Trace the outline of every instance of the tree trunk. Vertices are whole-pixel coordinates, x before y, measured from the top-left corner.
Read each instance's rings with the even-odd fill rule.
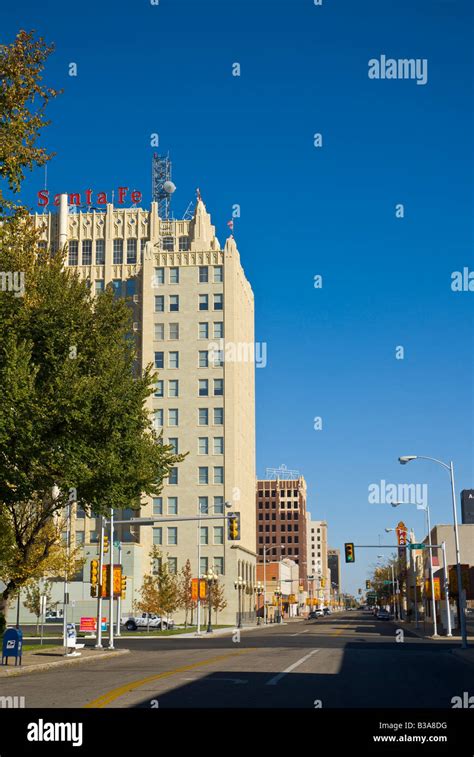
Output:
[[[9,608],[12,593],[12,589],[11,585],[7,585],[7,586],[3,592],[0,596],[0,612],[6,619]]]

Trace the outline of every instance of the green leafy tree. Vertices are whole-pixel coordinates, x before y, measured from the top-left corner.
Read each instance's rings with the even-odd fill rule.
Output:
[[[36,618],[36,630],[38,634],[39,623],[41,616],[41,597],[45,597],[45,610],[47,610],[57,606],[58,602],[52,603],[52,595],[51,597],[52,588],[50,584],[46,583],[41,587],[39,583],[35,582],[25,586],[26,594],[23,604]]]
[[[191,612],[191,624],[193,617],[193,611],[196,607],[196,603],[192,596],[192,573],[190,561],[188,557],[184,566],[182,567],[181,572],[179,586],[179,607],[185,610],[185,628],[188,624],[188,616]]]
[[[215,613],[215,622],[217,625],[218,617],[218,613],[224,610],[227,606],[227,601],[225,598],[225,590],[224,585],[217,580],[215,584],[213,585],[211,595],[211,606]]]
[[[178,579],[177,575],[170,573],[167,562],[163,558],[162,554],[158,547],[154,546],[150,553],[150,557],[153,568],[153,573],[145,574],[142,585],[138,591],[140,598],[134,602],[134,607],[136,611],[152,614],[168,618],[178,609],[180,602],[180,595]]]

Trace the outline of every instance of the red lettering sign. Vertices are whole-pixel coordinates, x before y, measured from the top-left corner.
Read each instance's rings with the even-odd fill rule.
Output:
[[[106,192],[102,191],[97,193],[96,199],[93,199],[94,190],[88,188],[85,192],[85,205],[89,206],[93,204],[102,205],[106,205],[108,201]],[[40,207],[47,207],[50,203],[50,194],[49,190],[44,189],[37,192],[37,205]],[[68,205],[80,206],[83,204],[81,192],[68,193]],[[129,187],[123,186],[118,187],[118,199],[117,204],[124,204],[126,200],[129,191]],[[134,205],[142,201],[142,191],[133,190],[130,195],[131,201]],[[58,207],[60,203],[60,194],[53,195],[53,204]]]

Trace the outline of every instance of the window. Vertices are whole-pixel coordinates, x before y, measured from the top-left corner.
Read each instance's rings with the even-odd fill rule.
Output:
[[[224,482],[224,470],[223,466],[215,466],[214,469],[214,484],[223,484]]]
[[[100,542],[99,541],[99,532],[97,531],[91,530],[90,533],[90,542],[91,544]]]
[[[214,425],[222,425],[223,423],[223,408],[214,408]]]
[[[171,426],[177,426],[179,425],[178,420],[179,422],[179,413],[178,409],[169,409],[168,412],[168,425]]]
[[[167,544],[170,545],[177,545],[178,543],[178,535],[177,531],[178,531],[177,527],[168,527],[167,530]]]
[[[82,508],[78,506],[76,508],[76,518],[79,519],[84,519],[86,515],[85,510]]]
[[[179,381],[177,380],[170,380],[168,383],[168,396],[171,397],[178,397],[179,395]]]
[[[168,440],[168,446],[169,444],[172,448],[174,454],[178,454],[178,438],[171,438],[171,436]]]
[[[208,514],[208,497],[204,496],[200,496],[202,497],[199,497],[199,512],[202,514]]]
[[[154,268],[154,270],[153,287],[157,287],[163,285],[165,280],[164,279],[164,269],[165,268],[162,267],[158,268]]]
[[[214,379],[214,396],[223,396],[224,383],[224,379]]]
[[[201,455],[207,455],[209,451],[209,441],[208,437],[199,437],[198,442],[198,454]]]
[[[208,467],[204,467],[200,466],[198,470],[198,478],[199,484],[208,484],[209,480]]]
[[[178,483],[178,469],[177,467],[173,467],[170,471],[168,479],[169,484],[172,485],[177,485]]]
[[[82,265],[92,265],[92,240],[82,240]]]
[[[206,427],[209,423],[209,412],[208,408],[199,408],[198,413],[198,424],[201,425],[206,425]]]
[[[224,452],[224,437],[214,437],[213,444],[213,454],[223,454]]]
[[[123,264],[123,239],[113,239],[113,264]]]
[[[213,541],[214,545],[222,545],[224,542],[224,530],[222,526],[214,526],[213,529]]]
[[[208,283],[209,279],[208,268],[207,266],[199,266],[199,283]]]
[[[222,283],[223,281],[223,267],[221,266],[214,266],[214,283]]]
[[[177,267],[171,267],[169,272],[170,274],[169,283],[172,284],[179,284],[179,268]]]
[[[169,339],[172,340],[178,340],[179,338],[179,323],[170,323],[169,326]]]
[[[215,496],[214,499],[214,514],[223,514],[224,512],[224,497],[222,496]]]
[[[162,558],[157,558],[153,560],[152,571],[154,575],[158,574],[162,567]]]
[[[95,261],[96,265],[103,265],[105,262],[105,240],[101,239],[97,239],[95,243]]]
[[[164,368],[164,352],[160,351],[162,352],[155,352],[155,368]]]
[[[164,312],[164,295],[154,296],[155,305],[154,308],[155,312]]]
[[[154,411],[154,429],[158,429],[163,427],[164,419],[164,413],[163,409],[158,409]]]
[[[214,309],[215,311],[219,310],[223,310],[223,294],[215,294],[214,297]]]
[[[167,236],[162,238],[162,249],[165,251],[174,251],[174,238],[172,237]]]
[[[154,498],[153,499],[153,515],[162,515],[163,513],[163,502],[162,497],[156,497]]]
[[[122,286],[122,281],[119,279],[115,279],[111,282],[114,293],[114,297],[117,298],[121,296]]]
[[[168,515],[177,515],[178,513],[178,498],[176,497],[168,497]]]
[[[155,323],[154,326],[154,338],[156,341],[160,341],[164,340],[164,324],[162,323]]]
[[[69,242],[68,249],[68,266],[78,266],[78,241],[73,240]]]
[[[208,295],[199,295],[199,310],[202,311],[207,311],[209,308],[209,304],[208,299],[209,301]]]
[[[162,545],[162,529],[161,527],[159,528],[153,528],[153,544],[158,545]]]
[[[127,264],[136,264],[137,260],[137,239],[127,239]]]
[[[169,302],[169,308],[170,312],[178,312],[179,310],[179,295],[170,295]]]
[[[189,237],[187,236],[180,236],[179,239],[179,251],[187,251],[189,248]]]
[[[214,322],[214,329],[213,334],[214,338],[223,338],[224,336],[224,325],[222,321],[218,321],[220,322]]]
[[[136,288],[137,282],[135,278],[128,278],[126,281],[126,297],[133,297],[136,293]]]
[[[143,256],[144,251],[147,240],[146,238],[141,238],[140,243],[140,247],[141,255]]]
[[[200,544],[202,545],[206,545],[209,543],[208,540],[208,527],[200,527]]]
[[[176,574],[177,572],[177,558],[175,557],[168,557],[168,570],[170,574]]]
[[[224,350],[217,350],[213,349],[212,352],[212,363],[213,367],[223,367],[224,363]]]
[[[209,337],[209,323],[205,322],[200,322],[199,325],[199,339],[208,339]]]
[[[168,362],[168,367],[171,369],[175,369],[179,368],[179,352],[175,351],[171,351],[170,353],[169,351]]]
[[[201,557],[200,560],[200,574],[201,576],[207,574],[208,570],[208,558],[206,557]]]
[[[159,380],[156,382],[154,396],[158,398],[162,398],[164,395],[164,382],[163,380]]]
[[[209,367],[208,351],[206,350],[204,351],[199,351],[199,367],[201,368],[205,368]]]
[[[208,396],[209,392],[209,383],[207,379],[200,379],[198,383],[199,383],[199,396]]]
[[[104,281],[103,279],[101,280],[96,280],[95,283],[95,288],[96,294],[98,294],[104,291]]]
[[[221,556],[217,556],[219,557],[214,557],[214,572],[218,575],[223,575],[224,573],[224,558]]]

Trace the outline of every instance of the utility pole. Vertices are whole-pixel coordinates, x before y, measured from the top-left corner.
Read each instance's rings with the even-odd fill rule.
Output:
[[[99,568],[98,589],[97,610],[96,633],[96,639],[97,639],[95,647],[99,649],[103,648],[102,641],[102,597],[103,565],[104,531],[104,517],[101,515],[100,522],[99,556]]]
[[[114,511],[111,507],[109,524],[110,526],[109,542],[110,548],[110,557],[109,596],[109,649],[114,649],[114,630],[113,607],[113,578],[114,580],[113,571],[113,545]]]

